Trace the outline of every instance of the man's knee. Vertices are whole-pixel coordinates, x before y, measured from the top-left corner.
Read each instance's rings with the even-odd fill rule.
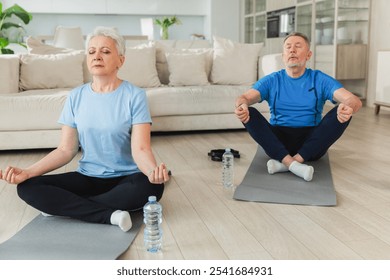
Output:
[[[248,106],[248,108],[250,115],[255,114],[260,114],[260,112],[255,108],[250,106],[249,108]]]

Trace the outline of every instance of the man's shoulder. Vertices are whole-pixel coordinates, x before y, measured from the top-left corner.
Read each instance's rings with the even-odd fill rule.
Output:
[[[281,69],[281,70],[276,71],[264,76],[262,79],[267,80],[278,79],[286,75],[286,73],[285,69]]]
[[[311,76],[315,76],[328,78],[335,79],[332,77],[328,74],[320,70],[316,69],[306,68],[308,69],[306,69]]]

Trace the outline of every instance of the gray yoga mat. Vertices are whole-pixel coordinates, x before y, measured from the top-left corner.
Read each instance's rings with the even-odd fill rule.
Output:
[[[12,237],[0,245],[0,260],[114,260],[130,247],[142,224],[142,211],[131,213],[133,226],[130,231],[124,232],[117,226],[105,224],[100,224],[88,223],[64,217],[46,217],[39,215]]]
[[[241,184],[235,189],[234,198],[239,200],[286,204],[322,206],[336,206],[336,194],[333,185],[333,181],[330,168],[329,159],[327,154],[319,160],[308,163],[314,167],[313,181],[307,182],[290,172],[277,173],[272,175],[268,174],[266,163],[269,159],[262,148],[259,146],[255,156]]]

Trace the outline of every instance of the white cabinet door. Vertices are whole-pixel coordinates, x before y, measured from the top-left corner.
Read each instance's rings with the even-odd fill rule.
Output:
[[[267,11],[272,11],[287,8],[294,6],[295,6],[295,0],[267,0],[266,5]]]
[[[376,93],[376,101],[382,103],[386,103],[390,104],[390,81],[389,77],[390,69],[390,51],[379,51],[378,53],[377,60],[378,58],[377,66],[377,70]]]

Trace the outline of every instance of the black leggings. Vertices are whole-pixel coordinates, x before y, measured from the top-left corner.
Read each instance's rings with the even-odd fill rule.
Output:
[[[259,111],[252,107],[249,107],[250,118],[249,122],[244,125],[251,136],[264,150],[269,157],[281,161],[286,155],[295,156],[298,152],[305,161],[312,161],[317,160],[325,154],[331,145],[339,139],[347,127],[350,121],[341,124],[337,119],[337,105],[325,115],[318,126],[312,127],[295,128],[276,126],[272,126]]]
[[[127,176],[111,178],[99,178],[86,176],[77,172],[70,172],[56,175],[47,175],[35,177],[25,181],[17,186],[17,191],[20,198],[33,207],[48,214],[69,217],[89,222],[110,224],[110,218],[112,213],[117,210],[135,211],[141,209],[147,201],[149,196],[156,196],[158,200],[163,196],[164,184],[152,184],[143,173],[137,173]]]

